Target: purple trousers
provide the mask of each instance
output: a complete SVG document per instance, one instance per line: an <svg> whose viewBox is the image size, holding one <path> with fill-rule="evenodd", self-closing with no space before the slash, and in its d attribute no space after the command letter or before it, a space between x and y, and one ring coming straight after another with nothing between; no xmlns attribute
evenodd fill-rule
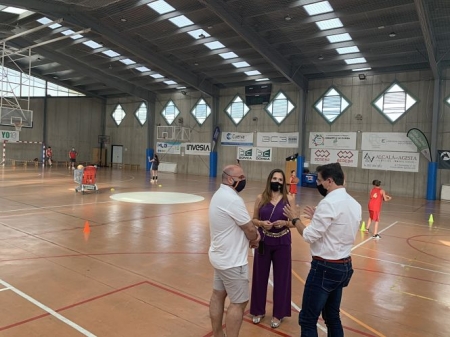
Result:
<svg viewBox="0 0 450 337"><path fill-rule="evenodd" d="M291 316L291 277L292 273L291 266L291 245L265 245L263 254L260 254L256 248L254 258L252 282L250 312L254 316L265 315L265 311L269 275L271 263L273 264L273 317L280 319Z"/></svg>

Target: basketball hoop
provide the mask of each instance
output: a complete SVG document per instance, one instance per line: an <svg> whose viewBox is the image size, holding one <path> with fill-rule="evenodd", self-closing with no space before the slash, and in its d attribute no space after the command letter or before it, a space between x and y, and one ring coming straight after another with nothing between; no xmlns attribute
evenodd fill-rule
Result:
<svg viewBox="0 0 450 337"><path fill-rule="evenodd" d="M22 127L23 124L20 122L15 122L14 125L16 131L21 131Z"/></svg>

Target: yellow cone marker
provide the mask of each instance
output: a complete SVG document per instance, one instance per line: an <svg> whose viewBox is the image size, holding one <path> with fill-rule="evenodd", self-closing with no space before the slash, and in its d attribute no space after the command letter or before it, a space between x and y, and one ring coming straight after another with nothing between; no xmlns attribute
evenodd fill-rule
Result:
<svg viewBox="0 0 450 337"><path fill-rule="evenodd" d="M365 232L366 230L365 222L363 220L362 223L360 230L361 232Z"/></svg>
<svg viewBox="0 0 450 337"><path fill-rule="evenodd" d="M434 221L433 216L434 215L430 214L428 222L429 221L431 223L435 222Z"/></svg>

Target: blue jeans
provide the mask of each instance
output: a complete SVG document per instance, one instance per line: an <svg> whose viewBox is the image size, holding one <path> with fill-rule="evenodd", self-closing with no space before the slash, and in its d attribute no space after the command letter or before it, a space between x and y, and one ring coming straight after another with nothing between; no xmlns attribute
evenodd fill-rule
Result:
<svg viewBox="0 0 450 337"><path fill-rule="evenodd" d="M301 327L301 337L318 337L316 324L321 313L327 327L329 337L340 337L344 336L342 325L340 318L340 306L342 295L342 288L348 285L353 273L351 261L346 263L332 263L324 261L314 260L311 263L311 269L306 280L302 303L302 308L299 317L299 324Z"/></svg>

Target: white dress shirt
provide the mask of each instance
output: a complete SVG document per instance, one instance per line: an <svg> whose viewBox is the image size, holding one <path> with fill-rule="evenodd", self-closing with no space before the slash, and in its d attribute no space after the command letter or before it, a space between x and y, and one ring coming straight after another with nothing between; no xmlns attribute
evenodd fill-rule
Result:
<svg viewBox="0 0 450 337"><path fill-rule="evenodd" d="M330 260L336 260L349 257L358 230L360 225L362 211L361 206L357 201L346 192L345 188L337 188L327 194L325 198L321 200L317 207L309 225L303 230L303 237L306 242L310 243L310 249L312 256L316 256Z"/></svg>

